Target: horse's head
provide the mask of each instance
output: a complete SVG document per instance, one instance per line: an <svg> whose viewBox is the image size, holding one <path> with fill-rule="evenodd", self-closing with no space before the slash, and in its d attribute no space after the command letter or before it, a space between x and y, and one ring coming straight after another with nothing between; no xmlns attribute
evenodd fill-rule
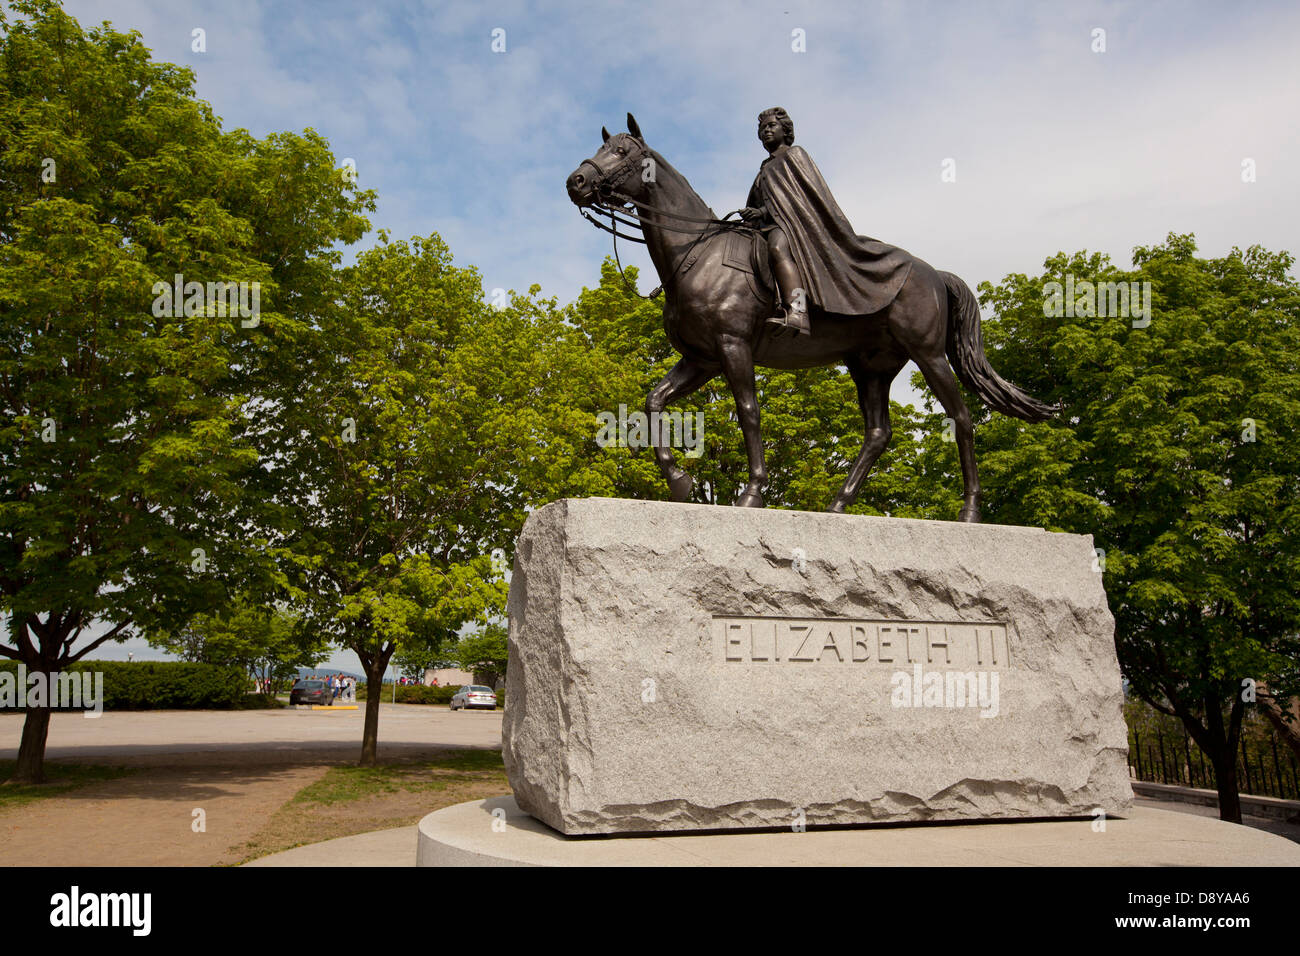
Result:
<svg viewBox="0 0 1300 956"><path fill-rule="evenodd" d="M603 145L590 159L584 160L566 180L566 186L570 199L579 207L612 202L616 205L623 205L626 200L614 194L620 194L624 197L639 198L644 185L641 173L649 152L635 119L630 112L627 117L629 132L612 135L602 126Z"/></svg>

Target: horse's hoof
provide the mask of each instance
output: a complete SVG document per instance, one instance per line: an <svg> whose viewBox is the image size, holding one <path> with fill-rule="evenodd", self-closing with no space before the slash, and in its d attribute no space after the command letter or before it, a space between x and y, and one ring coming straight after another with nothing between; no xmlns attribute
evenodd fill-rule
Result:
<svg viewBox="0 0 1300 956"><path fill-rule="evenodd" d="M764 508L764 500L760 494L745 492L737 500L736 505L740 507Z"/></svg>
<svg viewBox="0 0 1300 956"><path fill-rule="evenodd" d="M693 480L689 474L684 471L680 471L668 479L672 501L682 503L689 501L690 496L693 486Z"/></svg>
<svg viewBox="0 0 1300 956"><path fill-rule="evenodd" d="M827 509L827 513L832 513L841 514L845 513L846 506L845 503L838 499L835 499Z"/></svg>
<svg viewBox="0 0 1300 956"><path fill-rule="evenodd" d="M968 523L981 523L980 510L978 506L963 506L959 513L958 521Z"/></svg>

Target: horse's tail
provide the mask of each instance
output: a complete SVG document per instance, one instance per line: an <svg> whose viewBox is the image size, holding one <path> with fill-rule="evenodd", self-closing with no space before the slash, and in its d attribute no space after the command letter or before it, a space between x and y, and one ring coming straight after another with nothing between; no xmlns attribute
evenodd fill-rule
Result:
<svg viewBox="0 0 1300 956"><path fill-rule="evenodd" d="M989 363L984 350L978 301L964 281L952 273L940 272L948 291L949 305L947 355L959 380L995 411L1031 422L1041 422L1053 416L1056 409L1037 400L1019 388L1001 378Z"/></svg>

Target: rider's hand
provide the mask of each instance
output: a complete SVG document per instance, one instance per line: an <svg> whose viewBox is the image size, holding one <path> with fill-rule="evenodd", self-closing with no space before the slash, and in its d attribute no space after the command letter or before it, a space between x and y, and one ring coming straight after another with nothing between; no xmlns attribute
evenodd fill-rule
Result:
<svg viewBox="0 0 1300 956"><path fill-rule="evenodd" d="M746 207L739 212L742 219L747 221L761 219L765 214L765 210L761 208L750 207Z"/></svg>

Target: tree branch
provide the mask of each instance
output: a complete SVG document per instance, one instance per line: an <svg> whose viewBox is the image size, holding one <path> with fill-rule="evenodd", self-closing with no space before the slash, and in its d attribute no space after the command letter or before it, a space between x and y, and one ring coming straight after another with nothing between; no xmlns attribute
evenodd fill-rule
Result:
<svg viewBox="0 0 1300 956"><path fill-rule="evenodd" d="M86 654L112 639L125 627L129 625L130 621L123 621L114 627L108 632L95 640L80 652L75 655L65 657L60 663L63 664L70 664L82 659Z"/></svg>

